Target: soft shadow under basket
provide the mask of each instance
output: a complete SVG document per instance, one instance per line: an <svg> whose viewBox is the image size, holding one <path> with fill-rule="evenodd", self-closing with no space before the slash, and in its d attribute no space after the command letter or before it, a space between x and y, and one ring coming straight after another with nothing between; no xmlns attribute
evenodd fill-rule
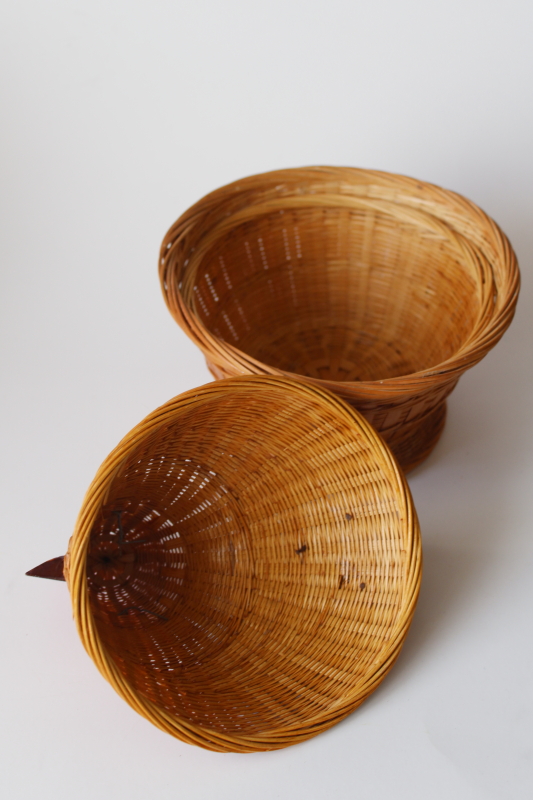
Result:
<svg viewBox="0 0 533 800"><path fill-rule="evenodd" d="M216 751L250 752L282 748L318 734L348 715L376 688L397 658L412 618L420 583L421 548L418 525L407 483L387 447L358 412L326 391L281 377L245 377L216 382L181 395L155 411L129 433L103 463L86 495L64 564L78 631L90 657L119 694L137 711L160 728L185 741ZM48 564L59 569L61 558Z"/></svg>

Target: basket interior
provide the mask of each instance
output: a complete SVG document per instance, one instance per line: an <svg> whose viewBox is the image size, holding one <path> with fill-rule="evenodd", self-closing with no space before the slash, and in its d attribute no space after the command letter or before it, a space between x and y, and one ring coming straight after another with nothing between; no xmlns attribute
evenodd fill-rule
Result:
<svg viewBox="0 0 533 800"><path fill-rule="evenodd" d="M343 703L369 671L374 675L380 655L396 632L405 586L405 513L394 472L371 440L344 416L334 417L329 406L280 391L253 390L192 405L139 444L114 479L89 539L87 571L91 608L101 640L130 684L155 704L188 721L227 734L263 732L298 724Z"/></svg>
<svg viewBox="0 0 533 800"><path fill-rule="evenodd" d="M335 381L380 380L414 373L437 365L456 354L473 330L481 308L480 281L452 239L420 225L373 210L336 208L283 209L237 226L216 241L198 264L194 289L195 310L205 326L218 337L261 362L292 373Z"/></svg>

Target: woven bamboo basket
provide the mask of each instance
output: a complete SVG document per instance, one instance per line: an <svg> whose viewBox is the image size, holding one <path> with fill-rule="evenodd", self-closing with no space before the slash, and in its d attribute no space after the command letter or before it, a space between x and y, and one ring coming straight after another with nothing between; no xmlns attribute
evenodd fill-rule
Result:
<svg viewBox="0 0 533 800"><path fill-rule="evenodd" d="M420 584L421 547L418 525L408 487L392 455L369 424L351 407L325 391L290 380L269 376L238 378L216 382L181 395L155 411L129 433L103 463L86 495L64 564L77 626L85 648L107 680L134 709L165 731L185 741L215 751L249 752L282 748L314 736L348 715L379 685L397 657L410 624ZM61 579L62 559L55 559L29 573Z"/></svg>
<svg viewBox="0 0 533 800"><path fill-rule="evenodd" d="M513 317L519 289L519 273L513 249L496 224L474 204L450 191L406 177L361 169L325 167L282 170L246 178L209 194L186 212L171 228L163 241L160 259L160 276L166 302L175 319L204 353L215 378L244 374L293 375L333 391L355 406L382 435L405 470L413 468L432 452L445 422L446 398L463 372L477 363L500 338Z"/></svg>

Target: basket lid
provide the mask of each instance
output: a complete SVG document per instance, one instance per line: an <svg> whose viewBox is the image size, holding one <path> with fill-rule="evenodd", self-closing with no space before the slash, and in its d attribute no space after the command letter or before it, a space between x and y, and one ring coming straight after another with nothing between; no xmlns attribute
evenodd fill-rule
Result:
<svg viewBox="0 0 533 800"><path fill-rule="evenodd" d="M358 412L327 391L284 378L247 376L213 383L185 393L156 410L128 434L102 464L86 495L65 561L65 573L72 598L75 619L83 644L102 673L129 704L159 727L181 739L212 750L246 752L281 748L313 736L345 717L377 687L396 659L410 624L420 584L421 548L418 524L408 486L387 446Z"/></svg>

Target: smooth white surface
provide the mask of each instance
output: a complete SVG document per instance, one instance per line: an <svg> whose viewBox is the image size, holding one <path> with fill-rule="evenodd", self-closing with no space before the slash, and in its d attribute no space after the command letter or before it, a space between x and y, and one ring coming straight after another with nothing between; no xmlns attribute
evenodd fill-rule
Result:
<svg viewBox="0 0 533 800"><path fill-rule="evenodd" d="M38 800L77 798L271 800L343 798L431 800L525 799L533 796L532 600L533 390L533 202L532 8L530 0L487 0L259 1L9 0L0 6L0 72L2 89L1 306L2 343L1 682L0 784L4 797ZM201 355L174 323L161 300L156 271L159 242L174 219L205 192L241 176L270 169L308 164L356 165L409 174L460 191L486 209L510 236L522 266L523 289L516 320L497 348L461 381L451 400L446 431L433 456L410 477L425 544L425 582L412 629L397 666L371 699L345 722L308 743L279 752L245 756L212 754L173 740L136 715L104 682L82 649L73 626L66 586L24 577L25 570L64 551L85 491L103 457L136 422L171 396L210 380Z"/></svg>

